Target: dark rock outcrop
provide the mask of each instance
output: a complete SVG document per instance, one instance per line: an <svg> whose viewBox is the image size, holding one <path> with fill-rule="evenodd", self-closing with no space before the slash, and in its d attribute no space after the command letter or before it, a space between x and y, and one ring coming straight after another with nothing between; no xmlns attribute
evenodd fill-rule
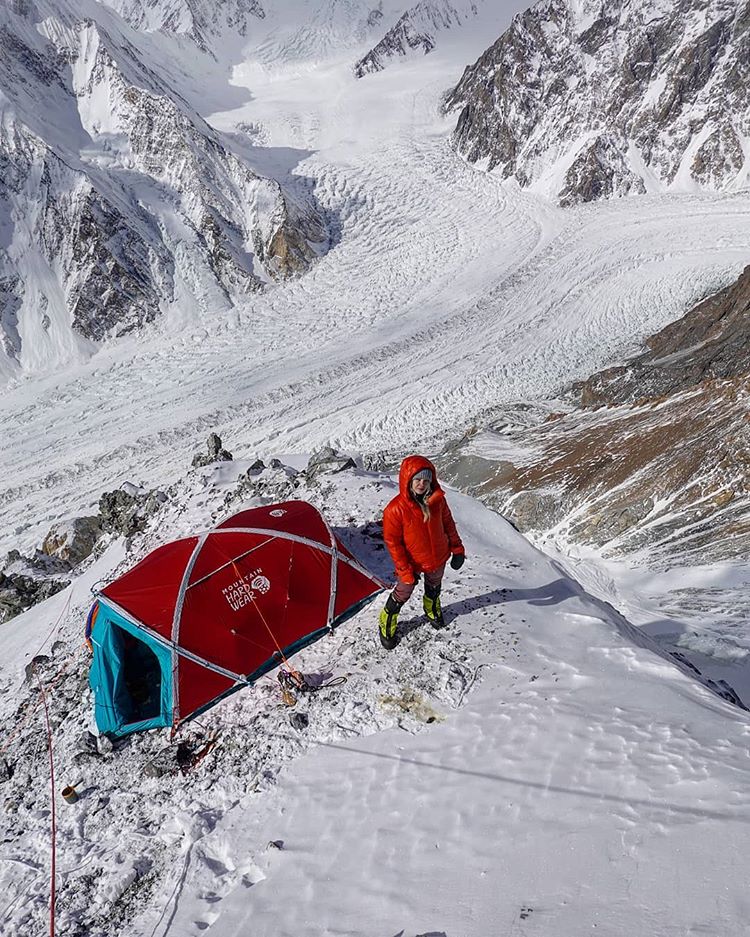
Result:
<svg viewBox="0 0 750 937"><path fill-rule="evenodd" d="M48 578L17 573L8 573L0 572L0 623L5 622L64 589L70 584L70 580L55 578Z"/></svg>
<svg viewBox="0 0 750 937"><path fill-rule="evenodd" d="M194 456L191 463L192 467L202 467L224 461L231 461L233 458L232 454L223 448L221 438L215 433L211 433L207 440L207 454L198 453Z"/></svg>
<svg viewBox="0 0 750 937"><path fill-rule="evenodd" d="M54 525L46 536L40 550L36 550L33 556L24 556L17 550L10 550L0 570L0 622L5 622L70 585L70 573L92 554L102 534L130 537L145 529L150 519L168 499L161 490L147 491L126 483L121 489L103 494L99 500L99 515L79 517Z"/></svg>
<svg viewBox="0 0 750 937"><path fill-rule="evenodd" d="M573 386L581 404L587 407L635 402L644 398L653 399L694 388L706 381L735 378L750 374L750 265L735 283L702 302L681 319L669 325L647 341L648 350L624 366L607 369Z"/></svg>
<svg viewBox="0 0 750 937"><path fill-rule="evenodd" d="M340 454L335 450L327 446L312 454L308 462L305 472L308 481L312 481L320 475L336 473L356 467L354 460L347 456Z"/></svg>
<svg viewBox="0 0 750 937"><path fill-rule="evenodd" d="M158 490L146 491L129 484L119 489L102 494L99 503L99 514L102 530L107 533L129 537L144 530L149 520L167 501L166 493Z"/></svg>
<svg viewBox="0 0 750 937"><path fill-rule="evenodd" d="M6 621L62 590L70 584L70 575L75 566L91 554L101 530L98 517L84 517L54 526L46 536L41 550L36 550L33 555L27 556L14 549L9 551L0 568L0 622Z"/></svg>
<svg viewBox="0 0 750 937"><path fill-rule="evenodd" d="M231 510L236 505L255 499L265 503L289 500L299 497L298 489L306 475L274 458L267 467L259 460L253 463L234 489L226 495L224 504L227 510Z"/></svg>

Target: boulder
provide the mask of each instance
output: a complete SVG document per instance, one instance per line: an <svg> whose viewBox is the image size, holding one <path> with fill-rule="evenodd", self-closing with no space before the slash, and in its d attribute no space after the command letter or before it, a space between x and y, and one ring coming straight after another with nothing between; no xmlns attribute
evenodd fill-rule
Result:
<svg viewBox="0 0 750 937"><path fill-rule="evenodd" d="M309 727L309 716L303 712L293 712L290 716L290 723L292 727L299 731L303 731Z"/></svg>
<svg viewBox="0 0 750 937"><path fill-rule="evenodd" d="M139 488L133 494L133 485L127 491L124 486L120 489L102 494L99 503L99 521L104 532L128 537L145 529L148 519L156 513L167 500L166 493L156 490L147 492Z"/></svg>
<svg viewBox="0 0 750 937"><path fill-rule="evenodd" d="M340 454L335 450L327 446L313 453L306 468L306 475L309 481L313 480L318 476L322 474L332 474L356 467L355 462L350 457Z"/></svg>
<svg viewBox="0 0 750 937"><path fill-rule="evenodd" d="M25 611L32 606L64 589L70 584L70 580L56 579L36 578L32 576L17 574L7 575L0 572L0 623L4 622Z"/></svg>
<svg viewBox="0 0 750 937"><path fill-rule="evenodd" d="M259 460L245 473L240 477L238 484L234 491L228 494L225 500L225 507L229 509L238 501L245 501L249 499L260 499L265 503L288 500L295 497L295 491L299 484L300 474L297 470L290 466L284 465L279 459L273 458L267 468Z"/></svg>
<svg viewBox="0 0 750 937"><path fill-rule="evenodd" d="M503 514L519 530L523 532L534 530L545 530L555 525L559 520L561 508L561 500L558 494L546 491L524 490L513 496L504 507Z"/></svg>
<svg viewBox="0 0 750 937"><path fill-rule="evenodd" d="M26 682L31 683L36 681L36 677L39 670L43 669L46 665L50 663L50 659L48 655L39 654L32 658L32 660L25 666L25 676Z"/></svg>
<svg viewBox="0 0 750 937"><path fill-rule="evenodd" d="M71 568L77 565L89 556L93 550L96 542L103 532L100 516L81 516L67 522L60 523L51 528L44 539L41 550L44 555L58 558Z"/></svg>
<svg viewBox="0 0 750 937"><path fill-rule="evenodd" d="M197 453L193 458L191 465L194 467L202 467L223 461L233 461L233 455L222 447L222 440L216 433L212 433L208 436L207 443L207 454Z"/></svg>

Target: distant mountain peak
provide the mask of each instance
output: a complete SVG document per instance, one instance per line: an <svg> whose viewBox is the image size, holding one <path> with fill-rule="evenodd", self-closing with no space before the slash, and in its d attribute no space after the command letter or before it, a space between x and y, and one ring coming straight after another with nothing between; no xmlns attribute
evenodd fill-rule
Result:
<svg viewBox="0 0 750 937"><path fill-rule="evenodd" d="M383 70L389 61L396 57L404 57L413 52L430 53L435 46L437 33L460 26L471 16L476 15L478 6L483 0L420 0L420 2L406 10L375 46L363 57L355 63L354 70L356 77L361 78L367 74Z"/></svg>
<svg viewBox="0 0 750 937"><path fill-rule="evenodd" d="M446 109L460 111L454 139L457 149L468 159L557 198L563 204L646 191L740 188L750 183L750 166L744 157L743 140L750 95L745 66L750 57L750 8L741 0L660 0L615 0L611 3L570 0L544 0L514 19L509 29L466 72L446 98Z"/></svg>
<svg viewBox="0 0 750 937"><path fill-rule="evenodd" d="M248 22L254 19L263 19L266 15L261 0L223 0L219 3L209 0L102 0L135 29L146 32L160 31L168 34L190 38L202 49L207 50L211 47L210 39L230 30L244 37L247 32Z"/></svg>

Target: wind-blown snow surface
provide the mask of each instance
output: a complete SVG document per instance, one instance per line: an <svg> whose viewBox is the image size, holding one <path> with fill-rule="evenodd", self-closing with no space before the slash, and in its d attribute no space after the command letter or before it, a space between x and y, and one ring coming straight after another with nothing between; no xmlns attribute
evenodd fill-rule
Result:
<svg viewBox="0 0 750 937"><path fill-rule="evenodd" d="M448 629L436 633L411 603L402 616L404 639L393 653L380 649L372 606L294 659L303 672L323 680L348 675L347 683L299 700L294 711L309 716L307 729L295 728L271 677L210 710L182 736L196 747L215 729L221 730L216 748L184 776L146 777L143 764L169 745L166 733L140 736L109 756L78 756L90 698L79 690L83 659L78 632L88 582L117 570L123 551L115 543L78 585L61 625L49 631L70 596L59 595L15 622L22 630L4 628L0 645L8 690L18 685L30 653L60 640L44 678L67 664L69 670L50 690L59 786L74 782L83 795L76 805L58 804L58 934L148 937L249 934L259 937L380 934L511 935L741 935L750 910L741 860L749 842L748 719L633 640L631 629L610 607L590 597L552 561L537 551L497 515L463 495L448 493L470 559L459 573L448 572L444 592ZM49 870L49 810L41 713L7 753L17 773L3 786L12 808L4 817L0 862L1 920L7 933L40 933L44 928ZM383 574L389 566L371 525L397 487L387 476L356 472L329 477L296 493L317 503L362 561ZM135 546L127 565L156 542L208 525L222 512L245 462L196 473L172 487L167 514ZM3 697L3 715L14 700L39 699L34 681Z"/></svg>

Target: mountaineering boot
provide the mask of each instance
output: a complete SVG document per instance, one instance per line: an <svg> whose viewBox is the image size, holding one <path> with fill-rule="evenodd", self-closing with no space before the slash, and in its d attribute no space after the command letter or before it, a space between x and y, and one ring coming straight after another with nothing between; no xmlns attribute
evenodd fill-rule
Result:
<svg viewBox="0 0 750 937"><path fill-rule="evenodd" d="M397 631L398 617L402 604L396 601L390 594L385 605L379 616L379 630L380 640L383 647L388 650L394 649L400 640Z"/></svg>
<svg viewBox="0 0 750 937"><path fill-rule="evenodd" d="M435 588L425 584L425 593L423 599L423 607L426 615L436 629L444 627L445 623L442 612L440 598L440 587Z"/></svg>

